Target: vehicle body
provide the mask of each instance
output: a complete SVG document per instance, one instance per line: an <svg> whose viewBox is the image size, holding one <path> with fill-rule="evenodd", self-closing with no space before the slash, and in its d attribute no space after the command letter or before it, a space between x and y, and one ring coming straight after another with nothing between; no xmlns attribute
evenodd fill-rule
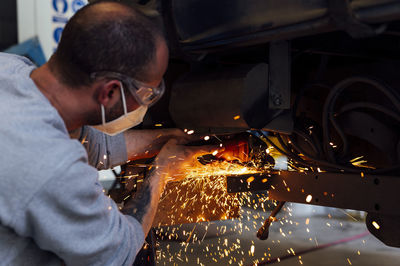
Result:
<svg viewBox="0 0 400 266"><path fill-rule="evenodd" d="M249 130L267 132L278 139L279 144L275 142L290 159L307 170L272 174L267 184L257 183L242 190L269 190L270 199L368 211L367 226L370 231L387 245L400 247L400 234L397 228L400 224L399 190L400 184L400 45L400 2L393 0L314 0L310 1L302 0L222 0L218 1L204 0L125 0L121 2L137 6L163 24L171 51L171 58L166 80L169 89L165 97L153 107L145 120L144 127L153 128L155 124L186 129L192 129L196 132L210 134L235 134ZM381 226L379 230L371 225L376 220ZM306 195L313 195L313 201L306 201ZM227 184L233 186L238 183Z"/></svg>

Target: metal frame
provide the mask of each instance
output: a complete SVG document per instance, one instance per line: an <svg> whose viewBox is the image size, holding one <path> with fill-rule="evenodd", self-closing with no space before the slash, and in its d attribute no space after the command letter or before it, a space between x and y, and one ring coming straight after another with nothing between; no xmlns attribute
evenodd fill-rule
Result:
<svg viewBox="0 0 400 266"><path fill-rule="evenodd" d="M275 200L332 207L358 210L394 216L400 215L400 207L398 204L400 201L400 193L397 192L400 187L400 178L395 176L386 176L361 174L317 173L281 172L270 177L268 182L270 186L269 197ZM313 197L309 203L306 199L309 194Z"/></svg>
<svg viewBox="0 0 400 266"><path fill-rule="evenodd" d="M228 192L233 193L249 191L263 191L268 190L269 198L273 200L340 208L359 210L369 212L377 213L383 215L400 216L400 193L397 192L400 187L400 177L396 176L392 176L361 174L356 174L307 172L307 173L283 171L282 172L271 174L258 174L227 177ZM250 176L253 176L251 184L246 182ZM308 194L312 197L308 203L307 199Z"/></svg>

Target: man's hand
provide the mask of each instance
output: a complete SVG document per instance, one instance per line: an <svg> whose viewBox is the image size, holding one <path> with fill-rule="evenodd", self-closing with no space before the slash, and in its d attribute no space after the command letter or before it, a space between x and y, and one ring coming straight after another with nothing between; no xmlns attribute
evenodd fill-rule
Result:
<svg viewBox="0 0 400 266"><path fill-rule="evenodd" d="M160 129L156 130L130 130L124 133L127 150L128 160L134 160L155 157L160 151L163 146L172 138L178 139L179 143L184 143L195 140L196 138L183 132L182 130L178 129Z"/></svg>
<svg viewBox="0 0 400 266"><path fill-rule="evenodd" d="M156 167L165 178L165 181L178 181L184 179L186 170L189 168L201 166L197 159L200 155L210 154L221 149L217 146L212 145L196 146L188 146L182 145L182 140L171 139L165 144L160 152L156 158L155 163Z"/></svg>
<svg viewBox="0 0 400 266"><path fill-rule="evenodd" d="M197 156L198 157L202 155L211 153L219 148L215 146L187 146L183 145L184 139L180 138L179 142L177 139L171 139L165 144L156 158L154 167L150 170L149 177L145 179L142 186L132 199L127 202L122 210L123 213L130 215L137 219L142 225L144 233L147 234L150 228L156 212L159 200L167 181L177 181L183 179L187 168L190 167L198 166Z"/></svg>

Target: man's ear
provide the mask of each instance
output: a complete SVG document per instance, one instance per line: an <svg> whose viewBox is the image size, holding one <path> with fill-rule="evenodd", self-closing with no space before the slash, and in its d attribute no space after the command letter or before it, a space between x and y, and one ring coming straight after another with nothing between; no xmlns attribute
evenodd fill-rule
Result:
<svg viewBox="0 0 400 266"><path fill-rule="evenodd" d="M121 96L120 91L120 87L121 85L119 80L110 80L108 81L102 82L98 88L98 92L96 98L97 101L101 104L106 107L112 106L119 100Z"/></svg>

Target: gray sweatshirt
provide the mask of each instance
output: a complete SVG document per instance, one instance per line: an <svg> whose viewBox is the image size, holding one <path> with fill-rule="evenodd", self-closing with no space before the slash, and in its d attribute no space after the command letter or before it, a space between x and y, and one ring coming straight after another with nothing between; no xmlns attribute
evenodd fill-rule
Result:
<svg viewBox="0 0 400 266"><path fill-rule="evenodd" d="M86 127L82 135L86 136L85 143L88 153L80 142L69 137L65 124L57 111L35 85L29 76L35 66L26 58L0 53L0 265L59 265L63 262L68 265L131 265L144 240L144 235L140 223L132 217L123 215L112 200L103 194L103 189L99 183L97 170L88 163L100 169L108 168L126 161L126 148L122 134L111 138L91 128Z"/></svg>

